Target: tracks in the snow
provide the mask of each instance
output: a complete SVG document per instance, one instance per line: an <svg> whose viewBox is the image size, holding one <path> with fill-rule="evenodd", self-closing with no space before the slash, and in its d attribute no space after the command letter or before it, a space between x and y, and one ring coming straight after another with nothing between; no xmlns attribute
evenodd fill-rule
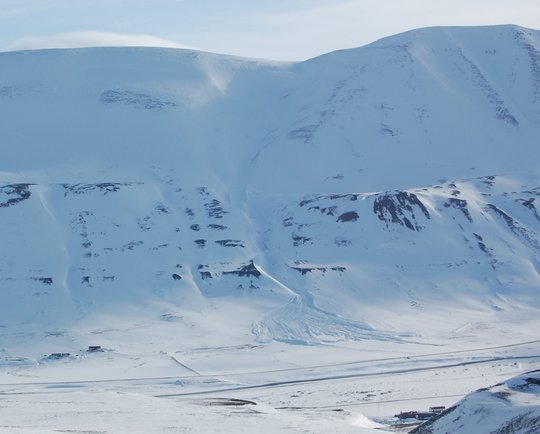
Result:
<svg viewBox="0 0 540 434"><path fill-rule="evenodd" d="M531 356L519 356L495 357L478 360L414 368L389 370L383 370L375 372L338 375L333 375L302 379L279 381L225 388L218 388L210 390L169 394L155 395L155 397L163 398L189 396L202 395L256 389L260 389L291 386L292 385L331 381L365 377L371 377L385 375L393 375L436 370L467 366L502 361L522 360L531 359L540 359L540 355L533 355Z"/></svg>

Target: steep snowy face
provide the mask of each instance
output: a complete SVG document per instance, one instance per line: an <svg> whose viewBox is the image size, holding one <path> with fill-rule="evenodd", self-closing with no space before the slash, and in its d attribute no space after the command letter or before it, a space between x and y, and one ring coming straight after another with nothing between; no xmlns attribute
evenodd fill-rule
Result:
<svg viewBox="0 0 540 434"><path fill-rule="evenodd" d="M219 137L216 121L220 119L211 113L211 108L227 95L227 88L238 69L260 68L256 63L208 54L176 50L119 48L113 49L52 50L2 54L1 113L6 127L2 133L2 141L8 149L3 160L3 171L43 171L58 168L58 179L64 179L67 171L74 170L92 180L98 170L113 173L123 170L129 174L142 172L146 174L159 165L190 171L204 179L210 174L204 171L205 161L212 161L212 136Z"/></svg>
<svg viewBox="0 0 540 434"><path fill-rule="evenodd" d="M0 53L0 103L2 160L0 168L0 324L9 327L62 327L103 315L141 315L178 326L184 334L220 331L233 337L305 343L366 338L401 340L423 335L462 333L471 328L487 329L517 322L531 323L538 317L540 277L540 173L540 32L512 26L495 27L422 29L387 38L361 48L333 53L297 64L257 61L182 50L117 48Z"/></svg>

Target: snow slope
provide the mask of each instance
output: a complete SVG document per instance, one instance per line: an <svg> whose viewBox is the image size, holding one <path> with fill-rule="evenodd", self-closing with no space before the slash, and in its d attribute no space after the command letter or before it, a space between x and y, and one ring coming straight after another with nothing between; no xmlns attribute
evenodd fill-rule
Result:
<svg viewBox="0 0 540 434"><path fill-rule="evenodd" d="M410 434L461 433L479 432L496 434L509 433L517 434L524 433L532 433L540 431L540 376L539 371L532 371L491 387L479 390L467 396L453 407L448 409L439 417L428 422L413 430Z"/></svg>
<svg viewBox="0 0 540 434"><path fill-rule="evenodd" d="M480 330L493 337L504 329L509 341L536 337L531 327L538 323L540 270L539 163L540 101L540 33L515 26L422 29L383 39L370 45L292 64L250 60L185 50L137 48L104 48L0 53L0 141L2 149L0 199L0 314L4 348L21 351L31 334L46 331L92 333L106 323L136 331L139 318L154 323L164 333L171 329L189 345L279 341L306 344L369 339L393 342L435 341Z"/></svg>

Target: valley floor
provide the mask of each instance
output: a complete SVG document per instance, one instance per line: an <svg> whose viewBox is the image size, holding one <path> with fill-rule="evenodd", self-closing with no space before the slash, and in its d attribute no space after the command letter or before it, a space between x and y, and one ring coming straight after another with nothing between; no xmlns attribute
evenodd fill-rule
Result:
<svg viewBox="0 0 540 434"><path fill-rule="evenodd" d="M401 424L394 414L411 410L425 411L432 406L450 406L471 391L497 383L524 372L540 368L540 341L494 343L463 338L432 346L421 342L402 343L366 341L307 346L273 343L266 345L253 344L224 347L208 347L186 350L132 353L104 348L103 352L88 353L83 349L57 360L47 357L40 359L4 357L0 369L0 433L186 433L237 432L346 433L406 432L416 425Z"/></svg>

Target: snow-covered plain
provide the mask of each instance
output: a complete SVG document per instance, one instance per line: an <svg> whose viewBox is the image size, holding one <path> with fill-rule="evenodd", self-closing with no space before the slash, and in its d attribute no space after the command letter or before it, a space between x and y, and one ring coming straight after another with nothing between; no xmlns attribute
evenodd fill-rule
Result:
<svg viewBox="0 0 540 434"><path fill-rule="evenodd" d="M407 432L415 423L397 424L396 412L453 404L468 393L538 368L540 357L540 212L537 204L540 193L540 32L513 26L422 29L390 37L361 48L337 52L299 63L277 63L175 49L107 48L0 53L0 408L0 432L318 432ZM86 353L88 345L101 345L103 352ZM70 353L58 359L48 357L51 353Z"/></svg>

